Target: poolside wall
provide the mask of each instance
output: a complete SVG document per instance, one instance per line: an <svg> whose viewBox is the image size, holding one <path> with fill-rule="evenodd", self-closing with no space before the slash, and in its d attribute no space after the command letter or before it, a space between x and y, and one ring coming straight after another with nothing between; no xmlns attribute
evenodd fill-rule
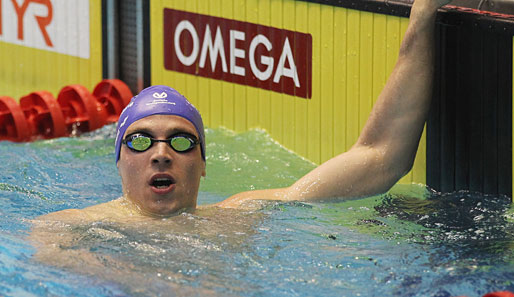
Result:
<svg viewBox="0 0 514 297"><path fill-rule="evenodd" d="M513 26L512 16L486 13L472 10L455 9L440 14L437 43L436 83L433 104L428 123L427 140L427 183L440 191L449 192L463 189L493 194L504 194L512 197L512 112Z"/></svg>
<svg viewBox="0 0 514 297"><path fill-rule="evenodd" d="M60 89L69 84L82 84L90 90L102 79L102 29L101 0L90 1L86 0L51 0L38 2L29 0L17 1L5 0L0 2L0 96L9 96L17 100L21 97L34 91L45 90L50 91L55 97Z"/></svg>

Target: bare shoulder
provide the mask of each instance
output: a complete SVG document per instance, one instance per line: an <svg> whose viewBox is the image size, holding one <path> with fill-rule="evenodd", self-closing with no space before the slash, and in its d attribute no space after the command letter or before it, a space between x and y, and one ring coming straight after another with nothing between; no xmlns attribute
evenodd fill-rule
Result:
<svg viewBox="0 0 514 297"><path fill-rule="evenodd" d="M61 221L65 221L69 222L74 221L79 221L87 219L88 217L87 213L80 209L67 209L55 212L54 212L37 217L34 221L35 222Z"/></svg>
<svg viewBox="0 0 514 297"><path fill-rule="evenodd" d="M95 205L82 209L67 209L43 215L35 219L35 221L44 222L48 222L52 221L56 222L73 223L81 223L106 219L108 218L120 216L123 209L120 205L119 199Z"/></svg>

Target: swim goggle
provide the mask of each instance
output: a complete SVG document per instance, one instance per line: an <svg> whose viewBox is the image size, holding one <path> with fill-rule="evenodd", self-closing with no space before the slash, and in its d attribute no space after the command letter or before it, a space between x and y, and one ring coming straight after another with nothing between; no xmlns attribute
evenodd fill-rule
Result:
<svg viewBox="0 0 514 297"><path fill-rule="evenodd" d="M169 138L161 140L153 138L149 136L142 133L134 133L129 135L124 139L123 138L122 143L132 150L138 152L143 152L147 150L156 142L164 142L168 144L173 150L180 153L184 153L192 150L195 146L199 144L199 140L195 136L188 133L178 133L173 135Z"/></svg>

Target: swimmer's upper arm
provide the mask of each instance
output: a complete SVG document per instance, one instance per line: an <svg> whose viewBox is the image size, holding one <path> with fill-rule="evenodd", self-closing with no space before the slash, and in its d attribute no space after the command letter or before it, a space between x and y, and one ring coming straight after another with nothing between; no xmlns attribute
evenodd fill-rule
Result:
<svg viewBox="0 0 514 297"><path fill-rule="evenodd" d="M274 189L258 190L243 192L236 194L225 200L214 205L226 208L243 208L248 209L259 208L259 205L249 203L249 201L256 200L295 201L316 201L338 197L339 198L345 198L365 196L385 192L393 185L396 180L395 176L386 177L387 174L378 174L378 172L392 172L383 167L382 155L379 151L369 148L365 148L356 146L347 152L331 159L316 168L301 178L290 187Z"/></svg>
<svg viewBox="0 0 514 297"><path fill-rule="evenodd" d="M52 263L53 259L61 259L65 251L60 247L68 245L73 241L73 237L67 227L74 219L78 214L80 217L80 211L75 209L61 210L63 211L54 212L40 216L32 220L31 232L28 237L29 242L36 248L36 252L33 257L41 262Z"/></svg>
<svg viewBox="0 0 514 297"><path fill-rule="evenodd" d="M328 200L332 198L355 198L369 196L383 193L389 190L408 170L391 161L394 159L390 156L391 152L386 147L380 146L368 146L357 143L350 150L331 159L322 164L301 178L288 188L287 200L311 201Z"/></svg>
<svg viewBox="0 0 514 297"><path fill-rule="evenodd" d="M285 188L250 191L239 193L215 205L219 207L234 208L258 208L260 205L253 205L247 202L254 200L297 201L312 201L329 200L333 198L353 198L373 195L386 192L406 171L401 168L394 168L396 164L386 161L392 159L387 156L388 151L382 147L365 146L357 144L348 151L327 161L310 172L289 187Z"/></svg>
<svg viewBox="0 0 514 297"><path fill-rule="evenodd" d="M74 270L83 273L87 273L106 278L110 276L107 270L110 262L114 262L111 257L104 255L98 255L92 252L86 247L82 248L76 246L77 240L85 234L72 231L76 223L84 223L89 216L85 211L77 209L69 209L47 214L32 220L32 228L27 240L34 246L36 250L33 256L35 260L45 264ZM133 268L132 263L122 266L124 263L117 261L115 266L126 273L130 273Z"/></svg>
<svg viewBox="0 0 514 297"><path fill-rule="evenodd" d="M38 246L38 255L42 252L55 251L59 250L58 246L64 242L72 241L70 236L64 236L70 233L67 232L62 232L66 230L66 226L85 220L85 214L81 211L77 209L68 209L54 212L40 216L32 220L31 232L29 236L30 241ZM59 233L55 231L59 229Z"/></svg>
<svg viewBox="0 0 514 297"><path fill-rule="evenodd" d="M275 189L257 190L242 192L234 195L223 201L214 204L214 206L224 208L236 208L253 209L260 208L260 205L251 204L249 201L256 200L269 200L282 201L287 200L283 198L287 195L288 188L278 188L280 189Z"/></svg>

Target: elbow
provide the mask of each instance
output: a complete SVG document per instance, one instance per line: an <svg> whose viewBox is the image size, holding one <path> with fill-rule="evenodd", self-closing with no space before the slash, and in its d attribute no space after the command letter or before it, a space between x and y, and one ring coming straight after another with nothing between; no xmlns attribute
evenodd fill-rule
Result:
<svg viewBox="0 0 514 297"><path fill-rule="evenodd" d="M388 172L384 174L383 173L383 178L377 183L376 183L371 192L366 194L366 196L377 195L381 195L387 193L402 177L406 174L398 174L395 172Z"/></svg>
<svg viewBox="0 0 514 297"><path fill-rule="evenodd" d="M395 175L391 174L391 175L387 177L384 181L380 190L380 191L382 194L387 192L405 175L398 175L400 174Z"/></svg>
<svg viewBox="0 0 514 297"><path fill-rule="evenodd" d="M394 186L397 182L411 171L413 167L414 163L413 157L412 160L408 160L405 162L395 162L389 166L385 166L384 171L385 171L383 175L384 177L383 185L384 189L384 193Z"/></svg>
<svg viewBox="0 0 514 297"><path fill-rule="evenodd" d="M414 165L414 158L410 158L398 171L396 179L397 179L397 181L409 173L412 169Z"/></svg>
<svg viewBox="0 0 514 297"><path fill-rule="evenodd" d="M410 172L414 166L415 159L416 155L416 151L405 151L399 150L390 152L390 157L387 157L387 152L385 155L385 163L384 169L389 173L385 175L389 177L393 185L399 180Z"/></svg>

